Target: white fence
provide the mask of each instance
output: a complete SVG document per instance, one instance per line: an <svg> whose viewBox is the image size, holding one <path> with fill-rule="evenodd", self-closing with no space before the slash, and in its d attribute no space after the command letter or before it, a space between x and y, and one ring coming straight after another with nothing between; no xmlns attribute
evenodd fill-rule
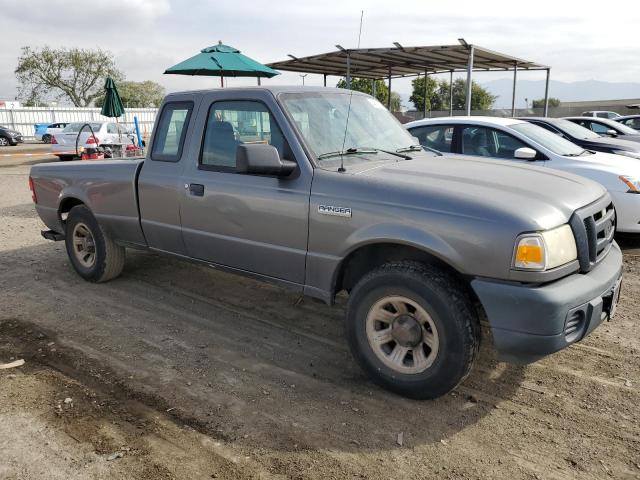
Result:
<svg viewBox="0 0 640 480"><path fill-rule="evenodd" d="M56 108L34 107L22 107L14 109L0 109L0 125L10 127L20 132L26 137L33 137L35 132L34 123L46 123L94 121L107 121L111 120L102 116L99 108L55 107ZM125 115L119 119L119 123L129 126L133 126L134 116L138 118L141 134L145 139L151 133L157 112L157 108L138 108L134 109L126 109Z"/></svg>

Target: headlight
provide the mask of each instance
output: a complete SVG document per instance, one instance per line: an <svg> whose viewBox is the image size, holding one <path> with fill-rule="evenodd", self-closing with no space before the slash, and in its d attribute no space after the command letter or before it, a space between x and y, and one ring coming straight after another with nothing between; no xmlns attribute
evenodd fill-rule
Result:
<svg viewBox="0 0 640 480"><path fill-rule="evenodd" d="M20 134L21 133L14 131L12 131L8 133L12 136L19 136Z"/></svg>
<svg viewBox="0 0 640 480"><path fill-rule="evenodd" d="M516 243L513 265L516 269L542 271L552 269L566 264L577 259L577 249L574 235L570 225L564 225L557 228L543 232L538 233L524 234L519 237Z"/></svg>
<svg viewBox="0 0 640 480"><path fill-rule="evenodd" d="M629 157L637 159L640 159L640 152L627 151L619 150L613 150L613 152L612 153Z"/></svg>
<svg viewBox="0 0 640 480"><path fill-rule="evenodd" d="M618 177L628 188L629 186L629 192L632 193L640 193L640 180L632 176L622 175Z"/></svg>

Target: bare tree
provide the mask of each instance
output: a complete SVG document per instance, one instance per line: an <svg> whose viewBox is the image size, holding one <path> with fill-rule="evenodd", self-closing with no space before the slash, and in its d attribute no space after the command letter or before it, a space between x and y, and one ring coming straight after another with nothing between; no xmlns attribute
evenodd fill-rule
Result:
<svg viewBox="0 0 640 480"><path fill-rule="evenodd" d="M102 87L106 77L111 77L117 80L123 79L123 75L116 67L111 53L100 49L92 50L73 48L54 49L47 47L40 49L33 49L29 47L23 47L15 73L20 85L20 98L42 98L53 97L58 98L67 97L76 107L84 107L89 105L102 94Z"/></svg>

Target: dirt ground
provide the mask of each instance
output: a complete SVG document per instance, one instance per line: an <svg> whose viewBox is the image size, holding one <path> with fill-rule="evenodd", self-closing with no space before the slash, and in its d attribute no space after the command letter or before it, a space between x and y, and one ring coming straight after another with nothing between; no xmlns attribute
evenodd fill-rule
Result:
<svg viewBox="0 0 640 480"><path fill-rule="evenodd" d="M586 341L524 368L496 362L486 345L470 377L453 393L435 401L410 401L374 387L352 361L342 334L343 306L331 308L269 285L139 251L128 251L124 275L111 283L95 285L82 281L68 264L63 244L45 241L27 189L28 166L39 161L46 147L2 148L0 158L0 363L25 358L25 366L0 371L0 479L203 479L207 478L376 479L608 479L640 478L640 335L638 328L640 285L640 240L621 239L625 249L625 280L618 316L595 331Z"/></svg>

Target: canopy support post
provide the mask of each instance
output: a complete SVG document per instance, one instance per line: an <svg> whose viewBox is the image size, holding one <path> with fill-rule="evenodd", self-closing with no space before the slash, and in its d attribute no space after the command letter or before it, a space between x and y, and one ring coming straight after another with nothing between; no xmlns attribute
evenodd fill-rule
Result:
<svg viewBox="0 0 640 480"><path fill-rule="evenodd" d="M453 116L453 70L451 70L450 73L449 97L449 116Z"/></svg>
<svg viewBox="0 0 640 480"><path fill-rule="evenodd" d="M377 81L376 79L372 79L372 95L374 98L378 98L376 96L376 85Z"/></svg>
<svg viewBox="0 0 640 480"><path fill-rule="evenodd" d="M327 74L323 74L324 87L328 86L327 85Z"/></svg>
<svg viewBox="0 0 640 480"><path fill-rule="evenodd" d="M351 54L347 53L347 70L346 79L347 89L351 90L351 62L350 55Z"/></svg>
<svg viewBox="0 0 640 480"><path fill-rule="evenodd" d="M515 104L516 102L516 89L517 75L518 65L517 60L514 64L513 84L512 89L512 101L511 116L515 118L516 110Z"/></svg>
<svg viewBox="0 0 640 480"><path fill-rule="evenodd" d="M550 68L547 68L546 71L545 93L544 108L544 117L548 117L549 103L549 92L550 72Z"/></svg>
<svg viewBox="0 0 640 480"><path fill-rule="evenodd" d="M427 118L427 106L428 86L428 73L426 69L425 70L425 74L424 78L425 82L424 87L424 113L423 111L424 117L422 118Z"/></svg>
<svg viewBox="0 0 640 480"><path fill-rule="evenodd" d="M390 112L391 109L391 81L392 69L393 68L389 67L388 74L388 94L387 107Z"/></svg>
<svg viewBox="0 0 640 480"><path fill-rule="evenodd" d="M257 80L257 85L260 86L261 84L261 79L258 75Z"/></svg>
<svg viewBox="0 0 640 480"><path fill-rule="evenodd" d="M474 58L474 46L470 44L469 49L468 63L467 70L466 98L466 113L469 117L471 115L471 111L472 81L472 77Z"/></svg>

